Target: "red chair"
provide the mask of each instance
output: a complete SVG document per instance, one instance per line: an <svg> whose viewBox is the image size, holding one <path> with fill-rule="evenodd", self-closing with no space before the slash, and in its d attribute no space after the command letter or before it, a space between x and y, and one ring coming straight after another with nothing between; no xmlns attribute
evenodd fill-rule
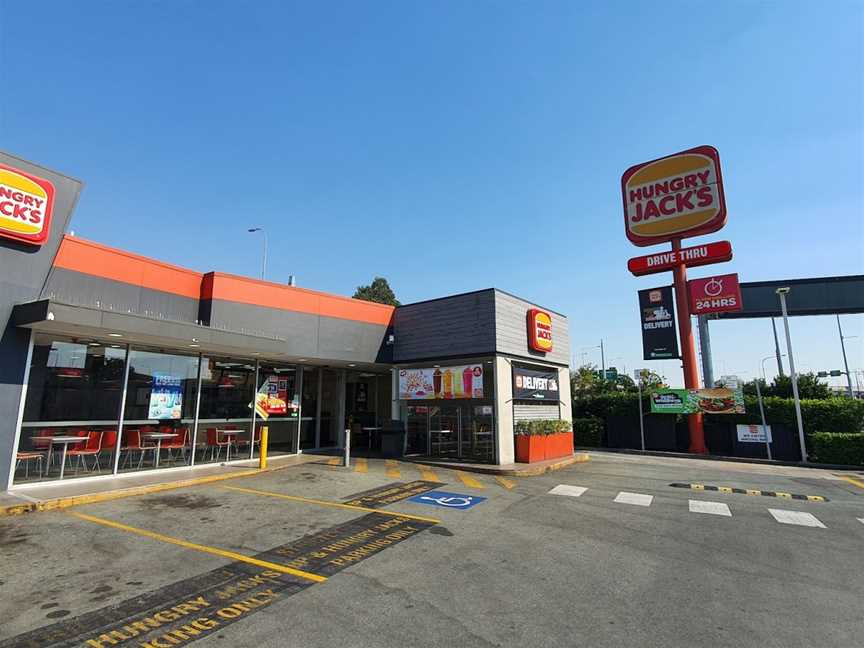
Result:
<svg viewBox="0 0 864 648"><path fill-rule="evenodd" d="M107 453L107 461L110 462L116 447L117 439L117 430L112 428L103 431L103 436L102 440L101 453Z"/></svg>
<svg viewBox="0 0 864 648"><path fill-rule="evenodd" d="M141 436L142 430L136 429L128 429L123 431L123 441L120 449L121 453L126 453L124 464L131 464L132 455L136 452L140 453L137 469L141 469L146 451L156 451L156 446L142 445L141 440Z"/></svg>
<svg viewBox="0 0 864 648"><path fill-rule="evenodd" d="M221 454L221 450L223 447L228 448L231 442L230 437L220 437L217 428L206 428L207 446L210 451L210 461L214 460L214 451L215 453L215 459L217 462Z"/></svg>
<svg viewBox="0 0 864 648"><path fill-rule="evenodd" d="M94 457L94 470L100 469L99 462L99 455L101 451L103 433L100 431L90 431L84 444L77 444L74 448L67 451L67 457L78 457L79 462L78 465L87 469L85 457L91 456Z"/></svg>
<svg viewBox="0 0 864 648"><path fill-rule="evenodd" d="M38 473L41 477L42 471L42 466L43 452L33 451L28 452L16 452L16 461L15 470L17 471L23 461L25 472L25 480L29 478L29 462L35 460L37 463Z"/></svg>
<svg viewBox="0 0 864 648"><path fill-rule="evenodd" d="M161 446L163 450L168 450L169 461L173 461L175 458L174 451L179 450L185 464L186 461L186 447L188 439L188 428L184 427L179 430L178 436L164 441ZM165 427L163 431L170 432L175 432L169 427Z"/></svg>

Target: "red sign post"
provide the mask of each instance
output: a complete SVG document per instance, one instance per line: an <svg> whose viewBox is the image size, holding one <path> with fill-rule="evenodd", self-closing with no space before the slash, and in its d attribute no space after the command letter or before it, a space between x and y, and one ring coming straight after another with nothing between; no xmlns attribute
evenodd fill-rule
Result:
<svg viewBox="0 0 864 648"><path fill-rule="evenodd" d="M728 274L692 280L688 282L690 310L695 315L702 315L711 313L740 311L743 307L740 287L737 274Z"/></svg>
<svg viewBox="0 0 864 648"><path fill-rule="evenodd" d="M664 269L673 271L685 388L698 389L698 375L695 344L691 323L686 272L688 257L681 245L681 239L715 232L726 224L726 208L718 151L711 146L701 146L652 161L632 166L623 174L621 182L626 234L629 240L637 246L644 246L671 241L671 255L663 261ZM690 438L689 452L707 454L702 417L701 413L688 415Z"/></svg>

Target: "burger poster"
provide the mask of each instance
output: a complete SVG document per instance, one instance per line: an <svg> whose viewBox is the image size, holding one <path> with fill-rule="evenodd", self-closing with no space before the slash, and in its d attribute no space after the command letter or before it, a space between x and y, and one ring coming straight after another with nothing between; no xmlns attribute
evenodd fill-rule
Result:
<svg viewBox="0 0 864 648"><path fill-rule="evenodd" d="M682 238L702 235L717 231L724 226L726 219L726 207L718 151L710 146L701 146L662 158L630 167L622 176L622 192L626 235L631 242L638 246L646 246Z"/></svg>
<svg viewBox="0 0 864 648"><path fill-rule="evenodd" d="M652 413L664 413L687 414L701 413L710 414L744 414L745 410L743 392L741 388L733 389L725 387L714 387L716 388L691 390L683 389L661 389L653 391L650 395Z"/></svg>

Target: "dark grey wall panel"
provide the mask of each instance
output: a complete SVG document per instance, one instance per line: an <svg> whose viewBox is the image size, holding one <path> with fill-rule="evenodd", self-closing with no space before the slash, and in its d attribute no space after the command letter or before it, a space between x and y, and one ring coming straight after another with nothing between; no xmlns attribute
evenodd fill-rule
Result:
<svg viewBox="0 0 864 648"><path fill-rule="evenodd" d="M153 318L195 323L199 316L199 303L197 299L151 289L55 267L51 272L41 297L73 305L85 306L110 311L136 314Z"/></svg>
<svg viewBox="0 0 864 648"><path fill-rule="evenodd" d="M540 353L528 348L528 337L527 314L531 308L543 308L534 304L500 291L495 290L495 320L496 350L500 353L531 358L569 366L570 356L569 324L567 317L545 309L552 317L553 350L548 353Z"/></svg>
<svg viewBox="0 0 864 648"><path fill-rule="evenodd" d="M394 328L395 342L393 354L393 362L407 362L420 359L493 353L495 346L495 292L491 289L411 304L397 308L394 317Z"/></svg>
<svg viewBox="0 0 864 648"><path fill-rule="evenodd" d="M9 321L14 304L37 299L46 279L76 204L82 186L81 182L4 153L0 152L0 163L49 180L55 187L54 205L49 237L41 248L16 243L0 237L0 330L0 414L0 490L5 490L10 470L15 466L12 455L29 339L29 331L15 328Z"/></svg>

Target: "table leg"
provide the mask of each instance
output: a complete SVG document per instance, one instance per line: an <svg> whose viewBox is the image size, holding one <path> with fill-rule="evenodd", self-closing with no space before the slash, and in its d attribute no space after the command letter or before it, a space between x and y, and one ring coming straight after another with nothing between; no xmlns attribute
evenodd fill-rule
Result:
<svg viewBox="0 0 864 648"><path fill-rule="evenodd" d="M228 440L227 447L226 458L226 462L230 462L230 456L231 442L231 438L230 436L226 439Z"/></svg>
<svg viewBox="0 0 864 648"><path fill-rule="evenodd" d="M68 443L63 443L62 455L61 460L61 464L59 478L61 480L64 478L65 462L68 447Z"/></svg>
<svg viewBox="0 0 864 648"><path fill-rule="evenodd" d="M154 467L158 468L159 464L159 460L161 452L161 439L157 439L157 453L155 458Z"/></svg>

